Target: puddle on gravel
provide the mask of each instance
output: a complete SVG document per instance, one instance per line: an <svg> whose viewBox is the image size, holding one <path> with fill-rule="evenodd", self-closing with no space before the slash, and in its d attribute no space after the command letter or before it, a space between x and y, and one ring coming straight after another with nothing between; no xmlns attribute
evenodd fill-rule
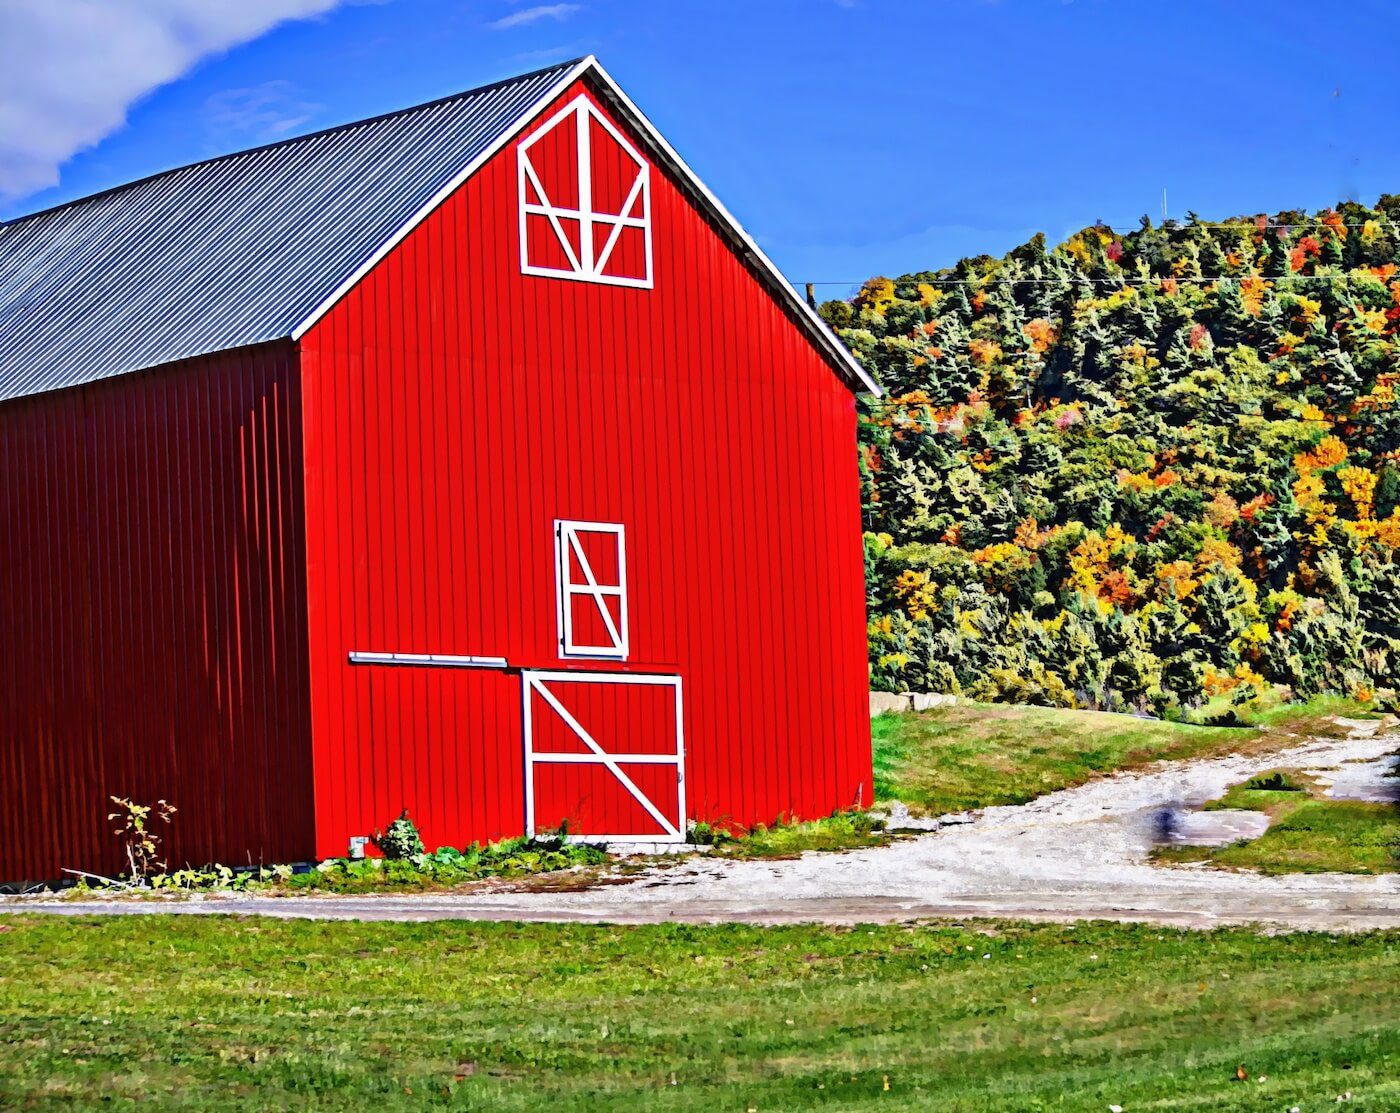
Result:
<svg viewBox="0 0 1400 1113"><path fill-rule="evenodd" d="M1170 814L1158 813L1154 818L1156 841L1161 845L1216 847L1260 837L1270 825L1270 818L1263 812L1244 810L1222 809L1209 811L1174 810Z"/></svg>
<svg viewBox="0 0 1400 1113"><path fill-rule="evenodd" d="M1370 761L1346 763L1334 769L1316 773L1317 780L1326 787L1326 795L1333 798L1400 805L1400 752Z"/></svg>

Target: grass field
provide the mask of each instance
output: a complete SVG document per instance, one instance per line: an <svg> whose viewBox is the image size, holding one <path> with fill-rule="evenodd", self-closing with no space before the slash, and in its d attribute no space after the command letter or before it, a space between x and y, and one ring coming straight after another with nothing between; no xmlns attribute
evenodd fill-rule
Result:
<svg viewBox="0 0 1400 1113"><path fill-rule="evenodd" d="M873 720L876 799L900 799L917 811L939 814L995 805L1023 803L1045 793L1080 784L1099 774L1142 767L1158 760L1196 757L1245 750L1267 744L1271 739L1256 729L1195 726L1098 712L962 703L922 713L879 716Z"/></svg>
<svg viewBox="0 0 1400 1113"><path fill-rule="evenodd" d="M1218 848L1171 847L1158 850L1153 857L1169 862L1208 862L1226 868L1249 869L1271 874L1310 872L1379 873L1400 871L1400 810L1392 804L1332 799L1321 794L1298 770L1276 770L1234 787L1206 807L1266 811L1274 820L1263 836Z"/></svg>
<svg viewBox="0 0 1400 1113"><path fill-rule="evenodd" d="M275 1107L671 1110L920 1109L997 1113L1042 1110L1320 1110L1349 1090L1353 1110L1400 1109L1400 935L1263 937L1242 931L1191 933L1133 926L999 926L979 931L950 926L860 928L612 927L446 923L362 924L185 917L41 918L0 918L0 1106L34 1108L146 1103L202 1109Z"/></svg>
<svg viewBox="0 0 1400 1113"><path fill-rule="evenodd" d="M1023 803L1043 794L1086 782L1097 775L1146 767L1156 761L1275 750L1309 737L1345 737L1348 729L1334 720L1339 716L1368 715L1365 709L1348 699L1325 697L1307 703L1272 706L1253 714L1248 726L1201 726L1115 714L1024 706L963 703L926 712L882 715L872 720L876 798L902 800L914 810L934 815L996 805Z"/></svg>

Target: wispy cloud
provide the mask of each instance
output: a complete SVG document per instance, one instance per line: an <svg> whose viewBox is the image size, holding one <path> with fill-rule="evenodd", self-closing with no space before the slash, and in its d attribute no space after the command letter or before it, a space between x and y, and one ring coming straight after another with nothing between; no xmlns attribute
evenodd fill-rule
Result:
<svg viewBox="0 0 1400 1113"><path fill-rule="evenodd" d="M3 32L0 36L0 198L23 196L57 183L60 166L76 152L93 145L123 125L130 106L151 91L181 76L201 59L255 38L284 21L318 15L339 6L343 0L3 0Z"/></svg>
<svg viewBox="0 0 1400 1113"><path fill-rule="evenodd" d="M582 9L582 5L573 3L557 3L559 4L539 5L526 8L491 22L487 26L494 30L504 30L534 23L546 19L563 21Z"/></svg>
<svg viewBox="0 0 1400 1113"><path fill-rule="evenodd" d="M296 85L286 80L272 80L252 87L226 90L207 99L203 107L203 114L206 125L216 138L236 137L241 141L258 143L276 141L314 118L321 105L300 98Z"/></svg>

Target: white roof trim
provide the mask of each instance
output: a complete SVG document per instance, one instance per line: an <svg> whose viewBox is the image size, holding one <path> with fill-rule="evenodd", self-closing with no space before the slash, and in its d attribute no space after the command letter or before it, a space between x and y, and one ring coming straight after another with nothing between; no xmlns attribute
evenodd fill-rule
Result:
<svg viewBox="0 0 1400 1113"><path fill-rule="evenodd" d="M569 86L591 70L632 123L637 127L710 211L711 215L727 229L777 296L796 314L830 362L849 373L850 379L878 397L885 393L822 319L797 292L737 220L714 195L594 57L590 54L565 73L524 111L519 118L424 205L405 224L292 331L291 338L299 341L310 329L413 230L528 125Z"/></svg>
<svg viewBox="0 0 1400 1113"><path fill-rule="evenodd" d="M671 166L703 200L714 216L739 240L759 271L772 283L774 290L816 334L814 338L832 361L847 369L854 380L863 384L870 393L880 397L884 392L824 321L797 292L737 220L712 193L593 56L584 60L615 97L636 126L655 144Z"/></svg>
<svg viewBox="0 0 1400 1113"><path fill-rule="evenodd" d="M539 114L592 66L596 61L591 55L582 59L560 77L520 114L517 120L471 161L416 212L392 236L325 299L291 332L291 340L298 341L421 223L506 145L510 142Z"/></svg>

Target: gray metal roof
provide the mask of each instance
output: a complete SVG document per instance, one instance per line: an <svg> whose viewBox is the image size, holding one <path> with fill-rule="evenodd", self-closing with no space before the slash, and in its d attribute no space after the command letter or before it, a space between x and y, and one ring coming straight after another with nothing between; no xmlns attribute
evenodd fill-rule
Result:
<svg viewBox="0 0 1400 1113"><path fill-rule="evenodd" d="M167 172L0 225L0 401L98 380L184 358L287 337L386 246L427 205L524 119L530 108L581 65L570 62L421 106Z"/></svg>

